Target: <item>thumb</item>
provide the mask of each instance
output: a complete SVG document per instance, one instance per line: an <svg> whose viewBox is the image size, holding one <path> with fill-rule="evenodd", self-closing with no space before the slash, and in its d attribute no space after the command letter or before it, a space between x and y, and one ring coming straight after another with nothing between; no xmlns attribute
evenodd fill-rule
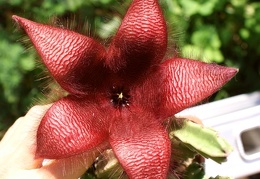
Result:
<svg viewBox="0 0 260 179"><path fill-rule="evenodd" d="M31 169L39 167L42 159L35 159L36 143L36 132L42 117L51 105L46 105L44 106L35 106L31 108L25 116L18 119L9 129L0 143L0 157L2 162L5 161L5 165L4 163L3 166L8 166L12 168L23 169Z"/></svg>

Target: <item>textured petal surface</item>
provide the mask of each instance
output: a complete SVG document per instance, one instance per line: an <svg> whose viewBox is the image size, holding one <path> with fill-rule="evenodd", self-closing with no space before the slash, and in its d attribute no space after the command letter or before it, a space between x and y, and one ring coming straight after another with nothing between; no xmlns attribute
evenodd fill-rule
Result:
<svg viewBox="0 0 260 179"><path fill-rule="evenodd" d="M182 110L195 104L208 97L218 90L236 74L238 70L234 68L221 66L214 64L210 64L194 60L177 58L175 59L170 59L165 61L152 72L146 78L142 84L133 85L131 89L132 103L141 106L147 110L153 112L157 119L163 120L173 115Z"/></svg>
<svg viewBox="0 0 260 179"><path fill-rule="evenodd" d="M17 21L23 28L26 32L30 38L40 56L50 72L58 83L66 90L71 93L84 93L89 90L89 88L100 85L101 82L104 77L103 63L102 59L105 53L104 47L92 39L69 30L36 23L23 18L17 16L13 16L13 19Z"/></svg>
<svg viewBox="0 0 260 179"><path fill-rule="evenodd" d="M136 110L136 108L132 106L131 111L127 109L123 109L119 115L115 120L112 125L110 129L110 142L113 150L124 169L130 178L138 179L149 178L166 178L168 170L170 157L170 142L168 134L161 124L152 115L148 114L143 111Z"/></svg>
<svg viewBox="0 0 260 179"><path fill-rule="evenodd" d="M167 43L167 36L165 20L164 19L157 0L134 0L131 5L127 12L117 33L113 40L111 45L108 50L107 64L112 70L122 72L125 78L126 78L125 74L132 79L134 75L134 77L139 75L152 65L155 65L162 61L166 51Z"/></svg>
<svg viewBox="0 0 260 179"><path fill-rule="evenodd" d="M162 117L168 117L173 115L180 111L197 103L211 95L218 90L236 74L238 70L234 68L221 66L214 64L210 64L194 60L184 59L176 58L178 59L174 59L166 60L161 66L161 75L162 81L160 94L161 98L161 102L160 113Z"/></svg>
<svg viewBox="0 0 260 179"><path fill-rule="evenodd" d="M108 131L107 133L108 126L105 120L104 112L99 106L92 101L92 102L71 97L66 97L53 104L53 105L47 112L42 120L37 132L37 150L36 154L38 158L39 157L54 159L63 158L78 154L96 147L108 139Z"/></svg>

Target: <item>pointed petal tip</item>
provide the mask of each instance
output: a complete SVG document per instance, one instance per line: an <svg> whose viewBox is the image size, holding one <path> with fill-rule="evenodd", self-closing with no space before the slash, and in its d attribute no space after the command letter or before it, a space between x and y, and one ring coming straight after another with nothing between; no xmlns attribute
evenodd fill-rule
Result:
<svg viewBox="0 0 260 179"><path fill-rule="evenodd" d="M218 70L219 68L220 73L223 73L223 78L224 76L223 80L227 82L233 78L238 72L239 70L238 68L230 67L223 66L217 65L218 68L215 69Z"/></svg>
<svg viewBox="0 0 260 179"><path fill-rule="evenodd" d="M26 26L30 26L32 23L36 23L27 19L16 15L12 15L12 19L18 24L20 24L18 25L26 30L29 28Z"/></svg>
<svg viewBox="0 0 260 179"><path fill-rule="evenodd" d="M21 24L21 20L22 18L16 15L12 15L12 19L18 24L19 24L20 27Z"/></svg>
<svg viewBox="0 0 260 179"><path fill-rule="evenodd" d="M23 18L16 15L12 15L12 19L14 20L19 24L20 24L25 20L27 20Z"/></svg>
<svg viewBox="0 0 260 179"><path fill-rule="evenodd" d="M16 15L12 15L12 19L16 21L17 21L22 17L20 17Z"/></svg>
<svg viewBox="0 0 260 179"><path fill-rule="evenodd" d="M17 21L18 18L19 20L19 16L16 15L12 15L12 19L16 21Z"/></svg>
<svg viewBox="0 0 260 179"><path fill-rule="evenodd" d="M228 74L229 74L231 78L235 76L239 71L239 69L237 68L232 67L228 67Z"/></svg>

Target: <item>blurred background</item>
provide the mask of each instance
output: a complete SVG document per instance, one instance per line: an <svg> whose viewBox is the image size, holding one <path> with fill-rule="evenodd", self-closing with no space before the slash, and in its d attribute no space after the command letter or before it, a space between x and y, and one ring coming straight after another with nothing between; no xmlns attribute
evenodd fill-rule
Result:
<svg viewBox="0 0 260 179"><path fill-rule="evenodd" d="M170 35L181 49L182 56L239 68L239 72L237 76L207 101L213 101L229 97L236 95L260 90L260 3L256 0L188 0L163 0L161 2L169 27ZM97 38L106 41L114 34L131 0L0 0L0 138L11 124L20 116L24 115L28 109L33 104L37 104L37 100L42 97L42 92L44 85L41 85L44 80L40 80L42 71L36 63L37 55L28 44L24 38L22 31L17 28L11 17L14 14L39 22L49 22L54 16L61 20L55 22L62 23L62 19L75 19L75 24L87 24L88 33Z"/></svg>

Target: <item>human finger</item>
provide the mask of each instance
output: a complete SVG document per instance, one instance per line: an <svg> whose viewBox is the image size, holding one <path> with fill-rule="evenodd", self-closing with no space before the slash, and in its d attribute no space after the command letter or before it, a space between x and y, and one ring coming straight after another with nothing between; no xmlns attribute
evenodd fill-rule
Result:
<svg viewBox="0 0 260 179"><path fill-rule="evenodd" d="M37 129L41 120L43 116L47 110L51 105L47 105L43 106L35 106L31 108L25 116L18 119L14 124L7 132L0 144L0 155L1 161L6 161L5 165L9 166L9 170L10 168L25 169L31 169L36 168L41 166L42 159L35 159L36 143L36 137Z"/></svg>

